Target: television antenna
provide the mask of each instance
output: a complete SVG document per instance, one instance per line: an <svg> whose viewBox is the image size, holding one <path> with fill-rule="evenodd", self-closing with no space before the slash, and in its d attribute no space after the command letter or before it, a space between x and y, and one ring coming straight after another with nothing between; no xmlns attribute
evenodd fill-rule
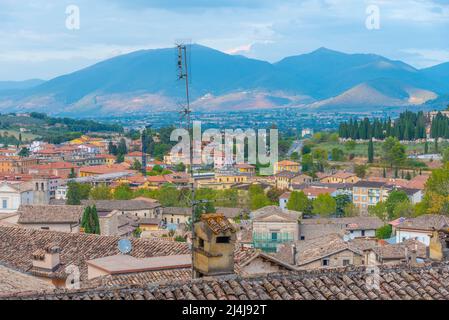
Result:
<svg viewBox="0 0 449 320"><path fill-rule="evenodd" d="M190 103L189 76L189 72L188 57L189 49L187 45L183 43L176 44L177 58L177 79L185 82L185 104L181 105L180 111L181 119L185 120L186 129L189 134L189 169L191 184L190 182L191 201L190 205L191 209L191 217L192 247L192 279L196 278L194 263L195 259L194 245L196 238L194 227L195 222L195 187L194 183L193 160L193 146L192 125Z"/></svg>

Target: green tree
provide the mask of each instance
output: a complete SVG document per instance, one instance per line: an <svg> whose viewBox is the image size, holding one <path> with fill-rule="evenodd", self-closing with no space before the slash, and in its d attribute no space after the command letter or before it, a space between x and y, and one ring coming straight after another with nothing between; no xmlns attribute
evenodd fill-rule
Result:
<svg viewBox="0 0 449 320"><path fill-rule="evenodd" d="M344 161L344 151L339 148L333 148L331 152L331 156L333 161Z"/></svg>
<svg viewBox="0 0 449 320"><path fill-rule="evenodd" d="M389 220L388 214L385 202L378 202L376 205L368 207L368 211L371 216L376 216L383 221L385 221L385 222Z"/></svg>
<svg viewBox="0 0 449 320"><path fill-rule="evenodd" d="M355 165L354 168L354 172L357 176L358 177L362 179L365 178L367 170L367 167L364 165Z"/></svg>
<svg viewBox="0 0 449 320"><path fill-rule="evenodd" d="M82 184L74 182L69 182L68 184L67 199L66 204L69 205L79 205L81 204L81 200L85 200L88 199L91 187L90 185L86 184Z"/></svg>
<svg viewBox="0 0 449 320"><path fill-rule="evenodd" d="M376 238L379 239L387 239L391 238L392 232L392 226L389 224L387 224L382 227L376 230Z"/></svg>
<svg viewBox="0 0 449 320"><path fill-rule="evenodd" d="M368 144L368 163L373 163L374 161L374 144L372 138L371 138Z"/></svg>
<svg viewBox="0 0 449 320"><path fill-rule="evenodd" d="M429 152L429 147L427 139L425 142L424 149L424 154L428 154Z"/></svg>
<svg viewBox="0 0 449 320"><path fill-rule="evenodd" d="M22 148L18 154L21 157L28 157L30 154L30 150L28 148L24 147L25 148Z"/></svg>
<svg viewBox="0 0 449 320"><path fill-rule="evenodd" d="M346 194L340 194L335 197L336 205L336 214L341 217L345 215L345 210L348 205L352 203L352 200L350 196Z"/></svg>
<svg viewBox="0 0 449 320"><path fill-rule="evenodd" d="M383 160L392 167L394 166L396 167L402 165L406 159L405 145L404 147L397 138L390 137L385 140L382 146L383 156Z"/></svg>
<svg viewBox="0 0 449 320"><path fill-rule="evenodd" d="M179 172L184 172L186 171L186 167L184 163L179 163L175 165L174 170L174 171Z"/></svg>
<svg viewBox="0 0 449 320"><path fill-rule="evenodd" d="M128 152L128 150L125 139L123 138L121 138L117 147L117 153L119 154L126 155Z"/></svg>
<svg viewBox="0 0 449 320"><path fill-rule="evenodd" d="M129 200L133 198L133 192L130 187L129 184L122 184L115 188L115 190L113 196L114 199L119 200Z"/></svg>
<svg viewBox="0 0 449 320"><path fill-rule="evenodd" d="M444 148L443 155L442 159L443 163L449 163L449 148L448 146L445 150Z"/></svg>
<svg viewBox="0 0 449 320"><path fill-rule="evenodd" d="M305 213L310 205L310 201L307 197L303 191L293 191L290 195L290 197L287 203L287 209L300 212Z"/></svg>
<svg viewBox="0 0 449 320"><path fill-rule="evenodd" d="M90 199L95 200L108 200L112 199L112 193L110 189L107 185L103 184L102 184L95 187L90 190Z"/></svg>
<svg viewBox="0 0 449 320"><path fill-rule="evenodd" d="M352 203L348 203L344 208L344 217L354 217L359 216L359 209Z"/></svg>
<svg viewBox="0 0 449 320"><path fill-rule="evenodd" d="M99 219L96 207L95 205L91 207L90 206L86 207L84 211L81 223L81 227L83 228L85 233L90 234L100 234L100 226Z"/></svg>
<svg viewBox="0 0 449 320"><path fill-rule="evenodd" d="M116 160L117 164L118 162L119 164L124 162L125 160L124 154L119 153L117 156Z"/></svg>
<svg viewBox="0 0 449 320"><path fill-rule="evenodd" d="M312 210L313 214L323 216L328 216L332 215L336 213L336 202L334 198L331 195L327 194L320 194L313 202L313 208Z"/></svg>
<svg viewBox="0 0 449 320"><path fill-rule="evenodd" d="M135 158L133 165L132 164L131 169L138 171L142 170L142 165L140 161L136 159Z"/></svg>
<svg viewBox="0 0 449 320"><path fill-rule="evenodd" d="M257 194L250 198L251 211L252 210L256 210L262 208L271 204L269 199L268 198L265 194Z"/></svg>
<svg viewBox="0 0 449 320"><path fill-rule="evenodd" d="M394 211L397 205L398 206L400 203L405 202L409 202L409 200L407 194L403 191L393 190L389 195L386 201L385 200L385 204L389 219L393 219L395 218Z"/></svg>
<svg viewBox="0 0 449 320"><path fill-rule="evenodd" d="M303 156L307 154L310 154L312 152L312 148L311 148L310 144L304 144L302 148L301 152Z"/></svg>
<svg viewBox="0 0 449 320"><path fill-rule="evenodd" d="M298 161L300 158L298 152L292 152L290 156L290 159L293 161Z"/></svg>
<svg viewBox="0 0 449 320"><path fill-rule="evenodd" d="M309 172L313 170L313 159L311 155L312 154L304 154L302 158L302 171L305 172Z"/></svg>

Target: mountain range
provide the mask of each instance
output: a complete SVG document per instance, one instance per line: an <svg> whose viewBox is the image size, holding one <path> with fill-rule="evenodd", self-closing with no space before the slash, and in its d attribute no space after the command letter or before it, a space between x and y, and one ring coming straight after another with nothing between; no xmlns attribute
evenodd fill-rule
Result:
<svg viewBox="0 0 449 320"><path fill-rule="evenodd" d="M310 53L288 57L275 64L238 55L231 55L200 45L191 45L189 57L190 82L192 105L195 110L208 111L247 110L284 107L295 107L310 111L360 111L379 110L384 108L395 109L429 106L435 101L444 105L449 101L449 62L425 69L417 69L403 62L391 60L375 54L349 54L321 48ZM46 81L32 80L21 82L0 82L0 112L10 111L44 111L50 114L86 116L101 115L120 115L153 111L168 111L177 109L183 100L184 84L176 79L176 54L173 48L143 50L111 58L81 70Z"/></svg>

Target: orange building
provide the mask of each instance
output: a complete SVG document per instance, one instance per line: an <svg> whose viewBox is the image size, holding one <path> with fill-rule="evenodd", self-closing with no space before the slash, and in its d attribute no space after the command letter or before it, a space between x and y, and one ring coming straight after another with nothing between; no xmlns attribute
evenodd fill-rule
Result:
<svg viewBox="0 0 449 320"><path fill-rule="evenodd" d="M285 171L293 172L295 173L300 172L300 165L299 163L288 160L282 160L284 161L277 162L275 163L274 168L274 174L276 174Z"/></svg>

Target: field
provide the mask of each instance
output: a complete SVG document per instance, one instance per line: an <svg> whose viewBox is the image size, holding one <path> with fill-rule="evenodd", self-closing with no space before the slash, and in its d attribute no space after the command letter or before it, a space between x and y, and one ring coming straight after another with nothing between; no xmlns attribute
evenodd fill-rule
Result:
<svg viewBox="0 0 449 320"><path fill-rule="evenodd" d="M4 136L6 132L8 136L13 136L19 139L20 132L15 130L0 130L0 134L3 136ZM40 136L30 133L21 133L23 142L24 141L32 141L35 139L39 137Z"/></svg>

